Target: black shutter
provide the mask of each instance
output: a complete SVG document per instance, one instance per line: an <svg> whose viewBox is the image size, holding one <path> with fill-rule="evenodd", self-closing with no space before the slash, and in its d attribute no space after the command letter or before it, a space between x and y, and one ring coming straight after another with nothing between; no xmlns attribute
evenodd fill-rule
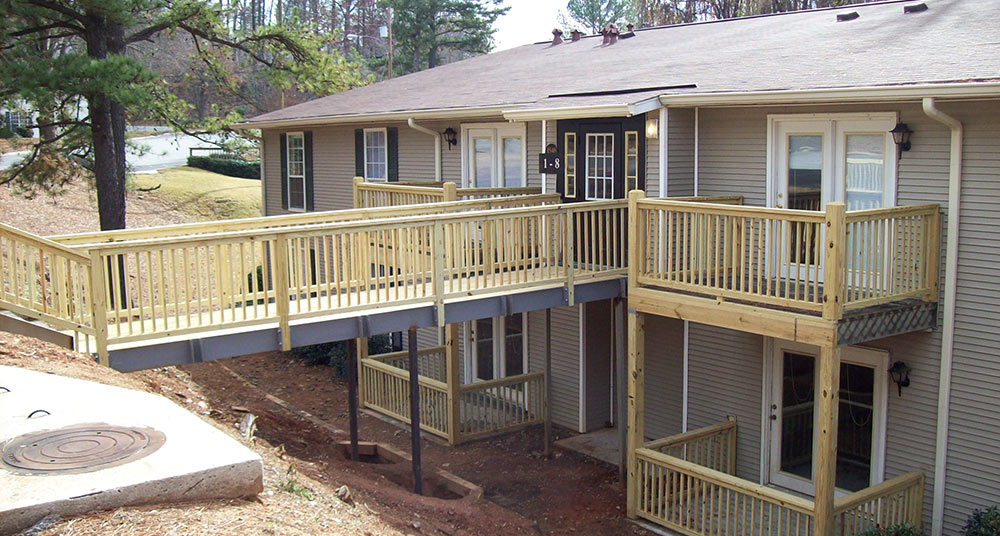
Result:
<svg viewBox="0 0 1000 536"><path fill-rule="evenodd" d="M364 149L364 129L355 129L355 176L365 177L365 168L364 164L365 160Z"/></svg>
<svg viewBox="0 0 1000 536"><path fill-rule="evenodd" d="M280 136L280 149L281 185L281 196L282 208L287 210L289 208L288 197L287 165L288 161L287 148L287 135L283 133Z"/></svg>
<svg viewBox="0 0 1000 536"><path fill-rule="evenodd" d="M304 149L305 201L305 208L308 212L314 210L314 203L313 199L314 195L313 164L313 139L311 130L304 132Z"/></svg>
<svg viewBox="0 0 1000 536"><path fill-rule="evenodd" d="M395 182L399 180L398 173L398 128L391 127L387 129L387 180Z"/></svg>

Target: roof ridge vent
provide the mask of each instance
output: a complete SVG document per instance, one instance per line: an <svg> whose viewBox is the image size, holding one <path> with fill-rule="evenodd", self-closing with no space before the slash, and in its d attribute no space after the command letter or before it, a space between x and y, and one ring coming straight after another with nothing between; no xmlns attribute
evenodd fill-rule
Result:
<svg viewBox="0 0 1000 536"><path fill-rule="evenodd" d="M927 4L922 2L915 4L907 5L903 6L903 10L904 14L909 14L922 12L928 10Z"/></svg>
<svg viewBox="0 0 1000 536"><path fill-rule="evenodd" d="M860 16L856 10L852 12L844 13L837 15L837 22L844 22L854 20L859 18Z"/></svg>

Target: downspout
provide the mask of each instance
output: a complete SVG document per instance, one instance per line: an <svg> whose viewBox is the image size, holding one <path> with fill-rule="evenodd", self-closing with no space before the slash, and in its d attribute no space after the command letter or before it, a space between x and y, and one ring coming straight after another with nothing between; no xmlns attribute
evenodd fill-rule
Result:
<svg viewBox="0 0 1000 536"><path fill-rule="evenodd" d="M956 303L958 250L960 226L960 202L962 171L963 127L961 122L937 109L934 98L926 97L922 100L923 110L926 115L950 128L951 132L946 248L946 256L940 366L935 465L932 516L932 536L942 536L943 522L950 408L954 338L955 307Z"/></svg>
<svg viewBox="0 0 1000 536"><path fill-rule="evenodd" d="M689 397L689 362L690 356L689 349L690 321L683 320L683 329L682 402L682 432L686 433L688 429ZM694 147L693 164L693 195L697 196L699 191L699 139L700 135L699 128L699 108L694 108L694 138L693 143Z"/></svg>
<svg viewBox="0 0 1000 536"><path fill-rule="evenodd" d="M435 182L442 182L442 162L441 139L441 134L435 131L415 123L414 119L412 117L407 119L407 123L410 128L434 137L435 149Z"/></svg>

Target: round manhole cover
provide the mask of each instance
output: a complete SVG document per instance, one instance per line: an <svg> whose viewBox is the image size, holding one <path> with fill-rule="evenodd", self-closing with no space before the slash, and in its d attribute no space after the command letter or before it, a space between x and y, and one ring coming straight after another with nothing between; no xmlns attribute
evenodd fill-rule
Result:
<svg viewBox="0 0 1000 536"><path fill-rule="evenodd" d="M15 473L29 475L86 473L124 464L140 459L156 451L165 441L165 434L149 428L123 427L102 424L90 424L30 433L14 438L3 445L0 460L5 468Z"/></svg>

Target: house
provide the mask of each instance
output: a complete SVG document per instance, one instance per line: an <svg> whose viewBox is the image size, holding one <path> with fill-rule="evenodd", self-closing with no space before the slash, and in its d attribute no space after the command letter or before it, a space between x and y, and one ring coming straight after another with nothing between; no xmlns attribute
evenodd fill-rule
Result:
<svg viewBox="0 0 1000 536"><path fill-rule="evenodd" d="M955 532L973 509L1000 502L998 423L989 408L1000 401L996 324L999 281L989 268L1000 244L991 224L1000 182L1000 29L990 17L997 2L932 0L879 3L643 30L542 42L467 60L268 113L239 125L262 130L266 214L349 207L352 175L371 181L451 181L462 187L536 186L569 202L625 198L628 190L643 189L647 198L740 195L745 206L777 208L774 212L691 212L649 204L655 221L686 221L695 228L649 238L660 245L630 283L630 306L645 321L644 420L637 443L736 419L735 477L809 497L816 493L814 453L823 416L817 383L840 377L839 436L822 447L836 454L836 497L916 470L927 478L921 518L938 534ZM843 203L851 223L853 211L932 204L941 206L945 231L936 237L936 206L911 219L847 224L851 246L843 272L849 292L889 292L891 245L905 233L928 248L906 260L913 266L942 259L939 277L908 285L905 304L857 337L830 347L841 367L823 381L820 349L795 332L795 321L768 315L777 310L823 309L822 220L782 220L782 210L823 211L831 203ZM582 433L623 424L617 410L626 398L616 383L613 325L622 319L610 301L552 309L552 420ZM544 314L476 320L462 327L464 381L539 369ZM721 219L743 217L740 249L762 258L742 259L751 278L777 278L798 287L775 291L747 278L741 284L669 273L666 239L678 255L693 247L695 262L723 263L723 254L697 248L726 246ZM535 158L553 143L564 164L559 173L541 175ZM799 252L765 259L766 249L782 233ZM630 505L630 513L664 521L670 516ZM673 520L668 525L702 534L711 530ZM909 372L898 389L888 370Z"/></svg>
<svg viewBox="0 0 1000 536"><path fill-rule="evenodd" d="M991 409L1000 399L996 329L999 280L990 269L1000 250L992 216L1000 204L1000 29L990 18L997 0L909 0L550 40L451 64L254 117L236 127L261 130L265 219L42 238L0 226L1 307L55 325L111 366L130 370L414 329L420 428L456 441L543 420L578 431L623 437L629 515L686 534L852 534L867 527L903 522L928 525L935 536L956 533L972 510L1000 502L999 427ZM361 402L401 420L408 418L410 377L398 355L360 356Z"/></svg>

